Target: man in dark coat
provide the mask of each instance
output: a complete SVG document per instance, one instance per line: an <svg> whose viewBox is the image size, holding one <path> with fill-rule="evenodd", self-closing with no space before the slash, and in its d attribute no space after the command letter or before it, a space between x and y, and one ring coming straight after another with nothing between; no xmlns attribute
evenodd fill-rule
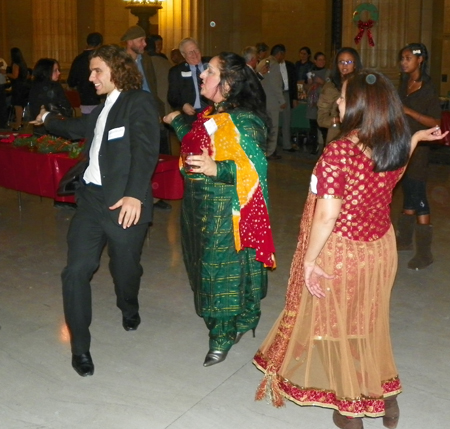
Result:
<svg viewBox="0 0 450 429"><path fill-rule="evenodd" d="M122 49L113 45L105 45L93 51L90 63L91 72L90 80L95 86L98 95L106 95L106 100L89 115L78 118L63 119L42 110L36 121L43 121L46 129L53 134L72 139L85 138L86 169L83 176L83 185L76 191L77 210L71 221L68 233L68 253L67 264L62 273L64 314L71 338L72 366L80 376L94 375L94 365L90 354L91 292L90 280L98 268L103 248L107 245L110 259L109 267L113 278L118 306L122 313L122 325L126 331L136 330L141 320L139 314L138 294L143 270L140 264L141 252L149 223L152 219L152 190L150 180L159 157L159 121L157 108L153 97L147 92L140 90L142 77L131 57Z"/></svg>
<svg viewBox="0 0 450 429"><path fill-rule="evenodd" d="M90 55L94 49L102 45L103 41L103 36L97 32L88 34L87 39L87 47L82 53L75 58L71 66L67 82L70 87L75 89L79 92L81 103L80 109L82 114L90 114L95 107L100 104L100 98L97 94L93 83L89 81L90 72L89 63L89 59Z"/></svg>
<svg viewBox="0 0 450 429"><path fill-rule="evenodd" d="M203 72L204 68L203 63L209 61L209 58L203 58L196 39L186 38L180 42L179 49L185 60L186 61L173 67L169 71L169 77L168 102L174 110L178 110L187 115L193 122L196 118L196 114L203 110L209 103L200 93L201 80L199 76Z"/></svg>

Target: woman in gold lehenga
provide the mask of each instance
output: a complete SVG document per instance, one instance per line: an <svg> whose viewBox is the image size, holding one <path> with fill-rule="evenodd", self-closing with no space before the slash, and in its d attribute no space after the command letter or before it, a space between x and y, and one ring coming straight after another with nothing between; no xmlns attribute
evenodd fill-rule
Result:
<svg viewBox="0 0 450 429"><path fill-rule="evenodd" d="M374 71L362 70L344 83L338 103L342 125L340 137L326 147L313 172L309 194L302 219L297 249L294 255L284 309L254 358L254 364L266 374L255 396L260 400L268 393L275 406L282 406L284 397L300 405L313 405L334 409L333 420L338 427L348 429L362 429L364 416L374 417L383 416L384 427L395 428L400 417L396 397L402 389L393 357L389 328L389 299L397 268L395 237L390 220L390 205L393 189L403 173L410 154L419 140L439 140L442 136L439 127L417 132L411 139L401 102L394 87L386 77Z"/></svg>

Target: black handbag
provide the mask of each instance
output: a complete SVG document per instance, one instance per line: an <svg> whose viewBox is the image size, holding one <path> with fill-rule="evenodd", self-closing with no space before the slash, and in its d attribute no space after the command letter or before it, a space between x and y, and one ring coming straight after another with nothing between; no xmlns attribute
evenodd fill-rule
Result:
<svg viewBox="0 0 450 429"><path fill-rule="evenodd" d="M88 163L86 159L82 159L65 173L61 179L58 186L57 194L61 196L67 196L74 195L76 190L80 187L82 183L83 175L87 167Z"/></svg>

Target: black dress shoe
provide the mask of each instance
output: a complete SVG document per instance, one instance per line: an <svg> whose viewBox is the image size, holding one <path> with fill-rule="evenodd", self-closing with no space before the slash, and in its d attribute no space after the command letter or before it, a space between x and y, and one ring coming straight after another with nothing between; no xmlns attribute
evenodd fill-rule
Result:
<svg viewBox="0 0 450 429"><path fill-rule="evenodd" d="M293 152L291 153L296 152L296 149L292 148L291 148L289 149L283 149L283 151L288 152Z"/></svg>
<svg viewBox="0 0 450 429"><path fill-rule="evenodd" d="M79 375L83 377L88 376L92 376L94 373L94 365L91 356L89 352L79 355L72 354L72 366Z"/></svg>
<svg viewBox="0 0 450 429"><path fill-rule="evenodd" d="M141 319L138 313L135 313L137 314L130 318L127 318L123 317L123 328L127 331L133 331L137 330L138 327L141 322Z"/></svg>

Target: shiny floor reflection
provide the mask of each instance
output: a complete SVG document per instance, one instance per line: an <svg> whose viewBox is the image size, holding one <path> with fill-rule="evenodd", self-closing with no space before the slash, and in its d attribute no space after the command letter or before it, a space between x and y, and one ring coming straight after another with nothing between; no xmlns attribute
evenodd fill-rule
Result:
<svg viewBox="0 0 450 429"><path fill-rule="evenodd" d="M182 261L179 222L180 201L175 201L171 212L156 211L154 222L144 246L142 258L144 269L140 299L142 323L136 332L125 332L121 325L121 314L116 307L112 282L108 271L106 252L92 282L93 300L92 346L91 351L96 367L94 377L81 378L71 369L69 344L62 313L60 274L65 262L66 248L65 236L73 210L54 208L51 200L21 193L21 206L16 192L0 188L0 428L103 429L204 429L253 428L288 429L292 428L319 429L332 428L332 411L290 404L280 410L252 399L261 376L251 363L253 355L282 308L292 256L296 245L299 221L311 172L315 158L304 153L294 153L270 163L271 216L277 250L278 269L270 274L270 291L263 303L263 316L255 338L246 335L230 352L225 362L209 368L201 366L208 347L207 331L202 320L195 315L192 296ZM442 428L450 419L450 338L449 331L450 303L448 249L450 196L450 166L433 164L429 186L435 237L432 247L436 262L426 270L414 273L405 267L412 253L400 254L400 266L393 294L391 315L394 352L405 392L399 397L401 412L399 428L418 429ZM382 427L381 419L366 419L365 428ZM401 195L397 192L393 206L394 220L400 208Z"/></svg>

